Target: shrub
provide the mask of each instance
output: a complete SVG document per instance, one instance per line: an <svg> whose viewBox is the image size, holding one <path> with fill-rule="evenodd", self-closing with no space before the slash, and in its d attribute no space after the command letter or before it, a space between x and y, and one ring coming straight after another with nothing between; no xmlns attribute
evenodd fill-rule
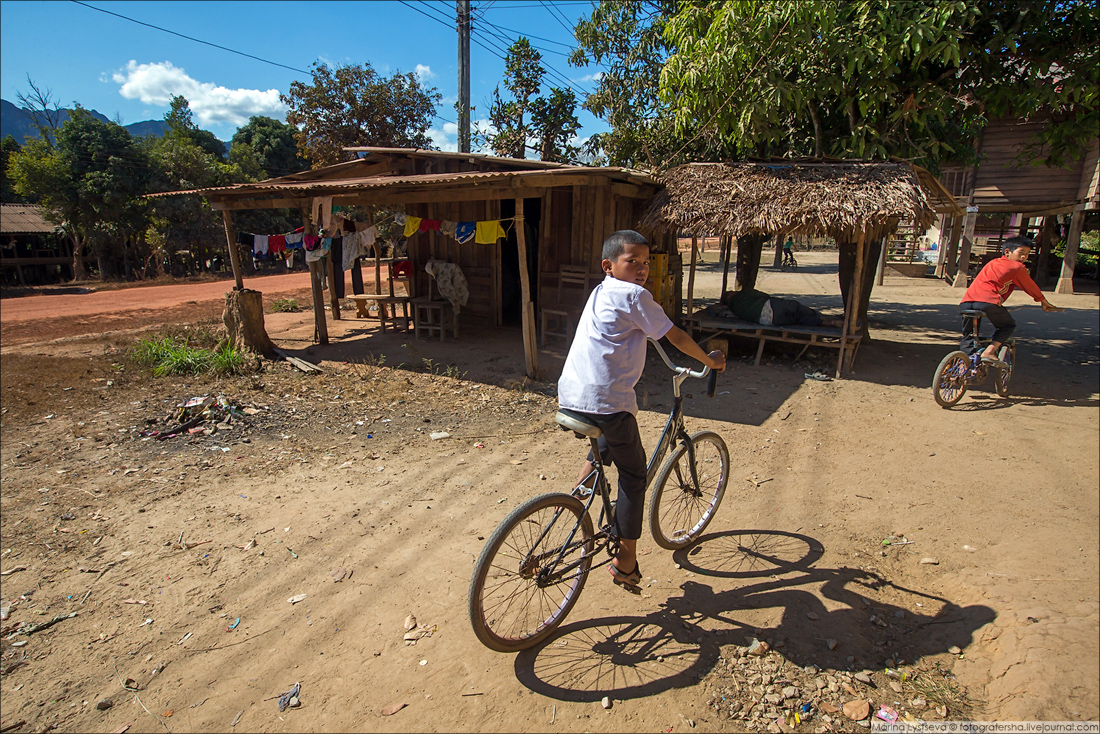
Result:
<svg viewBox="0 0 1100 734"><path fill-rule="evenodd" d="M298 312L302 310L296 299L277 299L273 302L272 309L273 312Z"/></svg>
<svg viewBox="0 0 1100 734"><path fill-rule="evenodd" d="M133 361L143 367L151 368L153 374L158 377L169 375L196 375L210 373L221 375L232 375L243 371L245 359L243 354L226 343L214 350L191 346L181 339L170 336L155 336L140 341L131 353Z"/></svg>

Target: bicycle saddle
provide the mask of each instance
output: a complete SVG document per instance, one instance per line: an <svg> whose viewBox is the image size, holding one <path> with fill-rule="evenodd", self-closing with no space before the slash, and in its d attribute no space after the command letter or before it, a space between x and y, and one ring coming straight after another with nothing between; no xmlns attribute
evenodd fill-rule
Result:
<svg viewBox="0 0 1100 734"><path fill-rule="evenodd" d="M961 309L959 312L960 315L966 317L972 317L981 318L986 315L984 311L973 309Z"/></svg>
<svg viewBox="0 0 1100 734"><path fill-rule="evenodd" d="M591 438L599 438L602 434L600 427L593 422L587 417L579 413L564 408L558 410L555 416L555 420L563 430L571 430L580 438L584 437Z"/></svg>

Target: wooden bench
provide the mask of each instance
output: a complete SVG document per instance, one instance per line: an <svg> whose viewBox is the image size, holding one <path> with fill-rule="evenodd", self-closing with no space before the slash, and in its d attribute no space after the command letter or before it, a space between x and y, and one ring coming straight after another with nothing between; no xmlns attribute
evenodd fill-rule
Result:
<svg viewBox="0 0 1100 734"><path fill-rule="evenodd" d="M730 316L716 315L714 305L685 318L685 323L696 340L723 335L737 336L757 340L758 344L754 366L759 366L765 344L769 341L799 344L804 346L795 359L799 359L811 346L838 349L848 349L843 365L849 369L853 366L861 338L859 334L849 334L841 341L841 329L832 327L787 326L767 326Z"/></svg>

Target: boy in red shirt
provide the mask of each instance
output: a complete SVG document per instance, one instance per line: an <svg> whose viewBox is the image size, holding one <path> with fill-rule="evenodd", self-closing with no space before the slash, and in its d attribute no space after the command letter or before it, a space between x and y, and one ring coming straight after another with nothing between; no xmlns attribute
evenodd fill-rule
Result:
<svg viewBox="0 0 1100 734"><path fill-rule="evenodd" d="M1006 308L1002 304L1017 286L1041 304L1044 311L1062 311L1046 299L1028 273L1025 264L1033 247L1033 240L1024 236L1017 236L1005 240L1003 256L986 264L967 290L960 305L960 310L982 310L996 329L991 342L980 355L984 363L999 366L1003 364L997 357L998 350L1015 330L1016 322ZM973 330L973 319L965 315L962 319L962 336L960 348L968 354L972 354L977 350L978 336Z"/></svg>

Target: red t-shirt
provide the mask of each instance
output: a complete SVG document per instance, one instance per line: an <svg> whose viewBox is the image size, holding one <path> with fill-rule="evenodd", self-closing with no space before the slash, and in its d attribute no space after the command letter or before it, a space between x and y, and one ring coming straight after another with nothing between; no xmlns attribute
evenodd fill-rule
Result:
<svg viewBox="0 0 1100 734"><path fill-rule="evenodd" d="M1002 256L986 264L965 293L962 302L976 302L1002 304L1017 286L1033 297L1036 302L1043 302L1043 297L1039 288L1029 275L1024 263L1014 261Z"/></svg>

